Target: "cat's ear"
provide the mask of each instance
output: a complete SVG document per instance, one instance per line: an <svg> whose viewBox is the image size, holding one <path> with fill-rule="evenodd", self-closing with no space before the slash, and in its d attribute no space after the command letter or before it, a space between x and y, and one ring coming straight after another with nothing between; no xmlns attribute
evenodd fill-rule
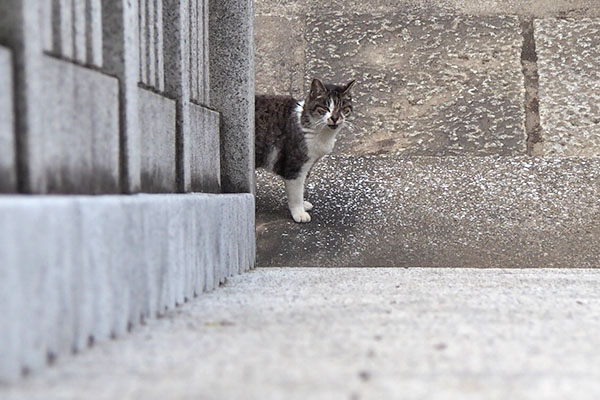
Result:
<svg viewBox="0 0 600 400"><path fill-rule="evenodd" d="M320 94L327 93L327 90L321 80L314 78L311 84L311 88L310 91L311 95L316 96Z"/></svg>
<svg viewBox="0 0 600 400"><path fill-rule="evenodd" d="M346 85L343 91L344 94L349 94L354 85L355 85L356 81L357 80L352 80Z"/></svg>

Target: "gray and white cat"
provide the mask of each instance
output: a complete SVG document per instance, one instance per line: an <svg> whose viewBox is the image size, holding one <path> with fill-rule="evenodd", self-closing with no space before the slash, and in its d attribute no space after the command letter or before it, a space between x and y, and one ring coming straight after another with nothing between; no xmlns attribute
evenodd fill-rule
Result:
<svg viewBox="0 0 600 400"><path fill-rule="evenodd" d="M318 79L313 79L308 97L303 101L297 101L289 96L255 96L255 160L257 168L263 168L282 177L285 183L288 204L293 220L299 223L310 222L312 216L307 212L313 208L312 204L304 200L304 186L311 169L319 159L332 152L336 140L336 136L353 110L351 90L355 82L354 80L344 86L324 84Z"/></svg>

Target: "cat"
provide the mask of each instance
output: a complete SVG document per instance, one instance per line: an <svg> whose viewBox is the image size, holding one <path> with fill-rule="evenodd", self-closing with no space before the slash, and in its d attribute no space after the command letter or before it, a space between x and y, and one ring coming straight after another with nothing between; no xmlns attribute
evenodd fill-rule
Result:
<svg viewBox="0 0 600 400"><path fill-rule="evenodd" d="M280 176L284 180L289 210L294 221L298 223L304 223L312 221L309 212L314 206L304 199L304 187L310 171L316 162L333 150L337 134L353 111L351 90L356 81L354 80L343 86L325 84L315 77L312 81L309 93L304 101L298 101L289 96L258 95L255 99L255 157L256 167L265 169Z"/></svg>

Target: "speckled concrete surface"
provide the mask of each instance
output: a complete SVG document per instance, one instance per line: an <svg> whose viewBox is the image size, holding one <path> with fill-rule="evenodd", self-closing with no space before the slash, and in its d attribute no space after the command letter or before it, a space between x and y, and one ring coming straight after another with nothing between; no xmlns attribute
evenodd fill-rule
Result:
<svg viewBox="0 0 600 400"><path fill-rule="evenodd" d="M399 10L415 12L426 12L440 14L488 15L514 15L544 17L553 16L567 17L600 16L600 4L595 0L460 0L375 0L363 1L331 0L326 2L318 0L255 0L257 14L286 15L297 14L302 15L309 11L316 12L325 12L336 10L349 13L380 12L387 13Z"/></svg>
<svg viewBox="0 0 600 400"><path fill-rule="evenodd" d="M258 265L267 267L280 266L301 266L342 267L346 266L501 267L600 267L600 158L543 159L524 157L426 157L410 158L388 157L338 157L329 157L316 166L309 180L307 199L314 204L311 224L295 224L286 207L283 188L279 180L265 173L259 172L257 196L257 233Z"/></svg>
<svg viewBox="0 0 600 400"><path fill-rule="evenodd" d="M600 387L600 270L342 269L261 269L230 280L224 287L137 329L121 340L100 344L90 351L70 359L59 359L55 366L11 388L0 387L2 400L111 399L342 399L349 400L382 399L599 399Z"/></svg>
<svg viewBox="0 0 600 400"><path fill-rule="evenodd" d="M509 16L485 17L414 15L398 12L388 15L318 14L307 19L306 81L315 76L336 82L343 82L353 78L359 82L353 91L355 100L354 135L346 137L336 145L341 152L353 154L456 155L516 155L525 153L524 81L520 57L523 40L518 18Z"/></svg>
<svg viewBox="0 0 600 400"><path fill-rule="evenodd" d="M578 20L544 19L535 21L535 33L538 58L540 109L540 116L545 138L544 151L547 156L600 156L600 18Z"/></svg>

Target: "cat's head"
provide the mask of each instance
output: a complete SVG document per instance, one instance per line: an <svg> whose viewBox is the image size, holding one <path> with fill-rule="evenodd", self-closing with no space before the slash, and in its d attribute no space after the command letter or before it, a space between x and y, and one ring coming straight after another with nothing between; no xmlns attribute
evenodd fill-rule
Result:
<svg viewBox="0 0 600 400"><path fill-rule="evenodd" d="M315 78L312 82L310 90L304 105L304 109L308 117L308 121L315 128L326 127L332 130L339 129L347 118L353 113L351 89L357 81L353 80L346 85L341 86L329 84L323 84L320 80Z"/></svg>

